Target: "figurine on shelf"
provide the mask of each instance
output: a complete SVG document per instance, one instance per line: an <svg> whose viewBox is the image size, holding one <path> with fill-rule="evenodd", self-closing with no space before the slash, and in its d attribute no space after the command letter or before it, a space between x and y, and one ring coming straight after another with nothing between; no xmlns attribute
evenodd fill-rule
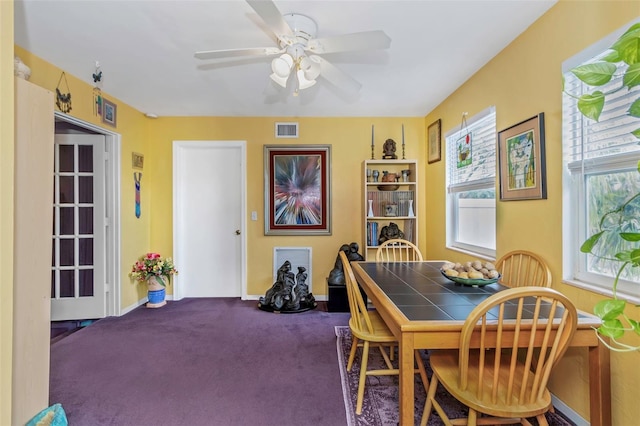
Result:
<svg viewBox="0 0 640 426"><path fill-rule="evenodd" d="M396 142L392 139L387 139L384 144L383 147L383 159L397 159L397 155L395 154L396 150Z"/></svg>
<svg viewBox="0 0 640 426"><path fill-rule="evenodd" d="M399 228L397 224L391 222L388 226L384 226L381 230L378 242L380 244L388 240L395 239L404 239L404 234Z"/></svg>

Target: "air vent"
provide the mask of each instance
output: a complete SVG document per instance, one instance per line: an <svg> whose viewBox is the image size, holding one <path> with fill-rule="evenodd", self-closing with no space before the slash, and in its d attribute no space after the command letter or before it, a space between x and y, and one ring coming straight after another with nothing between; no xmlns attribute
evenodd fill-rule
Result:
<svg viewBox="0 0 640 426"><path fill-rule="evenodd" d="M291 264L292 269L291 270L294 274L298 274L298 267L304 267L308 275L306 283L310 293L312 290L312 247L274 247L273 254L273 281L275 282L277 278L277 271L287 259Z"/></svg>
<svg viewBox="0 0 640 426"><path fill-rule="evenodd" d="M298 138L298 123L285 123L281 122L279 123L275 123L275 138Z"/></svg>

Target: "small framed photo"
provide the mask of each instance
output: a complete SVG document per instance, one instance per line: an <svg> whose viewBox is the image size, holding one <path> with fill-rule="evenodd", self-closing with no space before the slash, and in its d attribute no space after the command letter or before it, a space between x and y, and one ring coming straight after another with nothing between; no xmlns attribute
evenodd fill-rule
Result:
<svg viewBox="0 0 640 426"><path fill-rule="evenodd" d="M118 126L117 125L117 105L114 103L106 99L103 99L102 117L102 121L114 127Z"/></svg>
<svg viewBox="0 0 640 426"><path fill-rule="evenodd" d="M331 235L331 145L264 145L265 235Z"/></svg>
<svg viewBox="0 0 640 426"><path fill-rule="evenodd" d="M144 161L144 155L139 153L133 152L132 155L132 166L133 168L142 170L143 169Z"/></svg>
<svg viewBox="0 0 640 426"><path fill-rule="evenodd" d="M499 132L498 137L499 161L500 199L505 201L514 200L547 199L544 124L544 112Z"/></svg>
<svg viewBox="0 0 640 426"><path fill-rule="evenodd" d="M441 160L441 120L439 119L435 121L435 122L428 126L428 163L430 164Z"/></svg>

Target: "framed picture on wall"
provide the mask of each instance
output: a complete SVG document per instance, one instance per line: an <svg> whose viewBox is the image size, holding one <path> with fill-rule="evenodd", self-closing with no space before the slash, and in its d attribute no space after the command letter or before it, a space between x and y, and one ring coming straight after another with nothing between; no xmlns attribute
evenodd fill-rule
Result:
<svg viewBox="0 0 640 426"><path fill-rule="evenodd" d="M544 112L535 116L530 118L499 132L498 136L500 187L500 199L505 201L512 200L547 199L546 178L544 120Z"/></svg>
<svg viewBox="0 0 640 426"><path fill-rule="evenodd" d="M428 126L428 145L427 149L428 153L428 163L430 164L441 160L441 120L439 119L435 121L435 122Z"/></svg>
<svg viewBox="0 0 640 426"><path fill-rule="evenodd" d="M117 123L117 108L116 104L108 100L103 98L102 117L102 121L112 126L116 127Z"/></svg>
<svg viewBox="0 0 640 426"><path fill-rule="evenodd" d="M264 145L265 235L331 235L331 179L331 145Z"/></svg>

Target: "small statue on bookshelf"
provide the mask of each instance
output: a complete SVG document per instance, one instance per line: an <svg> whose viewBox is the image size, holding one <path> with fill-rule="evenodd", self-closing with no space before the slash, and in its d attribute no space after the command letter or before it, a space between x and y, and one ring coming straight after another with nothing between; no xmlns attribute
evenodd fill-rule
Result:
<svg viewBox="0 0 640 426"><path fill-rule="evenodd" d="M397 155L395 154L396 150L396 142L392 139L387 139L383 145L383 154L382 158L385 159L397 159Z"/></svg>
<svg viewBox="0 0 640 426"><path fill-rule="evenodd" d="M382 227L380 234L378 243L381 244L388 240L400 238L398 239L404 239L404 234L399 228L397 224L391 222L389 225Z"/></svg>

